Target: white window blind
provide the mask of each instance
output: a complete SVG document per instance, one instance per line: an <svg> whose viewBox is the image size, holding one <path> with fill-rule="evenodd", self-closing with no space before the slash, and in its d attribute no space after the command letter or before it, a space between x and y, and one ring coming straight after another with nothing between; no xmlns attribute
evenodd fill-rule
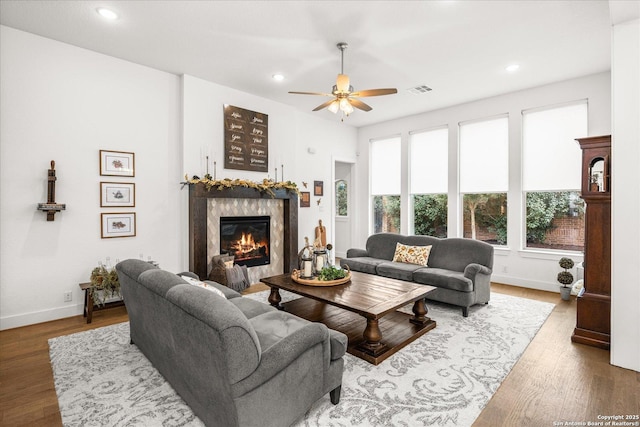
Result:
<svg viewBox="0 0 640 427"><path fill-rule="evenodd" d="M508 188L508 117L505 116L486 120L460 124L460 151L459 155L460 167L460 192L465 193L477 193L506 192Z"/></svg>
<svg viewBox="0 0 640 427"><path fill-rule="evenodd" d="M427 131L417 132L410 135L410 186L412 194L428 194L447 193L448 173L448 128L441 128Z"/></svg>
<svg viewBox="0 0 640 427"><path fill-rule="evenodd" d="M581 150L575 139L588 135L588 120L587 101L575 104L523 112L523 190L528 191L559 190L576 190L580 188L581 182Z"/></svg>
<svg viewBox="0 0 640 427"><path fill-rule="evenodd" d="M398 136L390 138L371 141L370 151L371 161L371 167L370 171L371 179L371 195L399 195L401 191L401 138Z"/></svg>

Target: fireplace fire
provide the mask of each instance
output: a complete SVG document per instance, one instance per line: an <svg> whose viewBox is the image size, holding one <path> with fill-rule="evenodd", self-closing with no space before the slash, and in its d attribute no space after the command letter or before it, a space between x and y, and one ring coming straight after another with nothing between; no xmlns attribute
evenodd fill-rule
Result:
<svg viewBox="0 0 640 427"><path fill-rule="evenodd" d="M239 265L254 266L265 265L270 264L270 252L269 248L270 240L270 216L244 216L240 217L220 217L220 253L225 254L234 255L234 262Z"/></svg>

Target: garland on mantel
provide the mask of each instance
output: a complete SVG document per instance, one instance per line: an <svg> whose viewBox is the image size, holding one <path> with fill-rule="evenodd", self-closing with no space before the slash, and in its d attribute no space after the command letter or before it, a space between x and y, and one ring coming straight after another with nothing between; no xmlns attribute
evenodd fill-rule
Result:
<svg viewBox="0 0 640 427"><path fill-rule="evenodd" d="M207 175L203 178L194 175L190 180L186 174L185 177L186 182L182 182L183 185L192 185L200 183L204 184L208 190L215 188L218 190L232 189L238 187L252 188L261 192L265 192L272 197L275 197L275 190L283 189L289 191L295 192L300 197L300 192L295 182L288 181L276 182L265 178L262 182L256 182L238 179L212 179L211 175Z"/></svg>

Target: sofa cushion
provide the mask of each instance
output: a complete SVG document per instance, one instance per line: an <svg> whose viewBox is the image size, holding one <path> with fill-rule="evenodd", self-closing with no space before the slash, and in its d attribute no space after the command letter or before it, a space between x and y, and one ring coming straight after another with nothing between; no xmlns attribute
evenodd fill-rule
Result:
<svg viewBox="0 0 640 427"><path fill-rule="evenodd" d="M493 265L493 257L494 249L492 245L482 241L465 238L449 238L441 239L432 249L429 259L429 266L432 267L462 272L468 264L474 263L482 265L492 269Z"/></svg>
<svg viewBox="0 0 640 427"><path fill-rule="evenodd" d="M407 281L412 281L414 271L418 270L425 267L419 265L406 263L388 261L382 263L378 265L376 270L378 275L395 279Z"/></svg>
<svg viewBox="0 0 640 427"><path fill-rule="evenodd" d="M246 298L234 298L229 300L233 304L240 309L241 312L249 319L253 318L262 314L276 310L276 308L268 304Z"/></svg>
<svg viewBox="0 0 640 427"><path fill-rule="evenodd" d="M462 272L460 272L437 268L423 267L413 271L413 281L423 284L464 292L473 292L473 283L470 279L466 278Z"/></svg>
<svg viewBox="0 0 640 427"><path fill-rule="evenodd" d="M422 266L427 266L429 256L432 246L417 246L405 245L399 242L396 245L393 261L396 262L414 264Z"/></svg>
<svg viewBox="0 0 640 427"><path fill-rule="evenodd" d="M261 348L263 352L267 351L269 347L286 337L290 335L297 330L301 329L310 323L309 321L279 310L275 310L259 315L249 320L258 338Z"/></svg>
<svg viewBox="0 0 640 427"><path fill-rule="evenodd" d="M343 267L347 264L351 271L355 271L362 272L370 274L376 274L376 267L380 264L384 262L389 262L389 260L380 259L368 257L358 257L354 258L344 258L340 260L340 266Z"/></svg>
<svg viewBox="0 0 640 427"><path fill-rule="evenodd" d="M185 280L173 273L159 269L150 269L141 273L138 277L138 282L153 292L163 297L166 297L167 292L173 287L179 284L188 284Z"/></svg>
<svg viewBox="0 0 640 427"><path fill-rule="evenodd" d="M392 260L394 255L397 242L401 240L404 236L393 233L378 233L368 237L366 244L366 248L367 252L370 257L376 258L388 261Z"/></svg>

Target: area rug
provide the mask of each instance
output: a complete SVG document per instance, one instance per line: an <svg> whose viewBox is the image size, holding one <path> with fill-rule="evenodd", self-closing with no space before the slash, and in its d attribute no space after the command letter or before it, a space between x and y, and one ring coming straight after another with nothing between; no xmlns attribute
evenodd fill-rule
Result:
<svg viewBox="0 0 640 427"><path fill-rule="evenodd" d="M472 307L467 318L462 317L460 309L434 303L428 304L429 316L437 322L437 327L377 366L346 354L341 400L338 405L331 405L328 395L319 400L295 426L470 426L517 361L553 309L553 304L493 293L490 304ZM137 348L129 343L129 326L127 322L49 340L51 361L61 414L64 426L204 426L201 422ZM266 303L267 290L246 296ZM296 297L283 293L283 302Z"/></svg>

